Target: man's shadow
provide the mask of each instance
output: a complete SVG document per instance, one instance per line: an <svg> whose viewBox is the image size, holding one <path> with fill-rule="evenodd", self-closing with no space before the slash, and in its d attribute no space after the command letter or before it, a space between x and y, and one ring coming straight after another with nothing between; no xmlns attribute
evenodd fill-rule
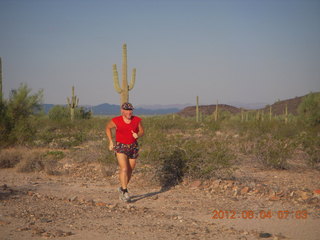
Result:
<svg viewBox="0 0 320 240"><path fill-rule="evenodd" d="M147 193L145 194L135 195L130 197L130 203L133 203L145 198L151 197L165 192L169 190L170 190L171 187L162 187L159 191Z"/></svg>

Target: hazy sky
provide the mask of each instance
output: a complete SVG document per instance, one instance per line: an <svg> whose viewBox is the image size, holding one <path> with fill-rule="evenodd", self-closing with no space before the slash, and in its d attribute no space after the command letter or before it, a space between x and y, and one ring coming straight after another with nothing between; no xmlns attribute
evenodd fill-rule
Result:
<svg viewBox="0 0 320 240"><path fill-rule="evenodd" d="M44 88L44 103L62 104L66 103L66 97L71 96L71 86L75 86L76 95L80 98L80 104L95 104L108 103L119 104L121 96L113 89L112 65L117 64L121 81L121 68L122 44L126 42L128 50L128 79L133 68L137 68L136 85L130 93L130 101L136 104L177 104L194 103L198 94L201 104L214 104L218 99L220 103L253 103L260 102L269 103L306 94L312 91L320 91L320 0L233 0L211 1L207 0L51 0L0 0L0 54L3 64L3 85L5 97L8 97L10 90L18 87L20 83L26 83L34 92Z"/></svg>

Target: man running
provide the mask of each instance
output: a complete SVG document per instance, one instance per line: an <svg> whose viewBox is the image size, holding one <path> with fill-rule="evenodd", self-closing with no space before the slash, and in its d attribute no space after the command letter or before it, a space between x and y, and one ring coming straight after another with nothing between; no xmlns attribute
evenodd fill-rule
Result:
<svg viewBox="0 0 320 240"><path fill-rule="evenodd" d="M122 104L121 109L121 116L116 117L112 119L107 123L106 128L106 134L108 138L109 142L109 150L111 151L115 150L120 170L119 173L119 178L121 186L118 188L120 195L120 200L127 202L129 202L130 198L127 187L131 177L133 169L134 169L136 164L136 160L138 156L139 148L138 144L137 139L143 136L144 130L141 121L142 119L136 116L133 116L133 107L131 103L126 102ZM114 145L112 138L112 134L111 129L116 128L116 144Z"/></svg>

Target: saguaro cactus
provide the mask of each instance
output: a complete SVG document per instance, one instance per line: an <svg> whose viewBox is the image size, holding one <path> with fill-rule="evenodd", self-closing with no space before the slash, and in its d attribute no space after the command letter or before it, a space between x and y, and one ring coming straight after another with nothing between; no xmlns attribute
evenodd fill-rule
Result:
<svg viewBox="0 0 320 240"><path fill-rule="evenodd" d="M119 79L118 75L117 68L116 64L113 65L113 73L114 87L117 92L121 95L121 106L124 102L128 102L129 100L129 91L133 89L135 82L136 75L136 71L135 67L132 71L130 85L128 85L127 76L127 48L126 44L123 44L122 61L122 89L119 84Z"/></svg>
<svg viewBox="0 0 320 240"><path fill-rule="evenodd" d="M197 95L196 100L196 122L199 122L199 98Z"/></svg>
<svg viewBox="0 0 320 240"><path fill-rule="evenodd" d="M272 118L272 106L270 104L269 109L269 119L271 122Z"/></svg>
<svg viewBox="0 0 320 240"><path fill-rule="evenodd" d="M289 123L288 122L288 106L286 103L285 108L285 124Z"/></svg>
<svg viewBox="0 0 320 240"><path fill-rule="evenodd" d="M72 96L70 101L69 97L67 97L67 99L68 105L70 109L71 121L75 120L74 119L75 112L75 108L77 107L79 102L79 98L76 98L78 97L74 95L74 86L72 86Z"/></svg>
<svg viewBox="0 0 320 240"><path fill-rule="evenodd" d="M215 122L216 121L218 120L218 101L217 99L216 107L214 115Z"/></svg>
<svg viewBox="0 0 320 240"><path fill-rule="evenodd" d="M242 107L241 110L241 122L244 122L244 111Z"/></svg>
<svg viewBox="0 0 320 240"><path fill-rule="evenodd" d="M0 56L0 103L1 103L3 99L2 86L2 60Z"/></svg>

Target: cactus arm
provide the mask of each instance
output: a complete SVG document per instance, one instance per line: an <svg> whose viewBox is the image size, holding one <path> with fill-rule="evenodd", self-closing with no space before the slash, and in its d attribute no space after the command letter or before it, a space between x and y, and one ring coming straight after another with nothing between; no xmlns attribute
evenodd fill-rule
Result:
<svg viewBox="0 0 320 240"><path fill-rule="evenodd" d="M199 108L198 104L199 100L197 99L199 99L197 95L196 97L196 122L200 121L199 120Z"/></svg>
<svg viewBox="0 0 320 240"><path fill-rule="evenodd" d="M69 97L67 97L68 106L72 107L71 106L71 105Z"/></svg>
<svg viewBox="0 0 320 240"><path fill-rule="evenodd" d="M118 74L116 64L114 64L113 67L113 73L114 87L116 91L120 94L121 94L122 90L120 87L119 82Z"/></svg>
<svg viewBox="0 0 320 240"><path fill-rule="evenodd" d="M128 89L129 91L133 89L135 83L136 75L136 71L135 67L132 71L132 74L130 84Z"/></svg>

